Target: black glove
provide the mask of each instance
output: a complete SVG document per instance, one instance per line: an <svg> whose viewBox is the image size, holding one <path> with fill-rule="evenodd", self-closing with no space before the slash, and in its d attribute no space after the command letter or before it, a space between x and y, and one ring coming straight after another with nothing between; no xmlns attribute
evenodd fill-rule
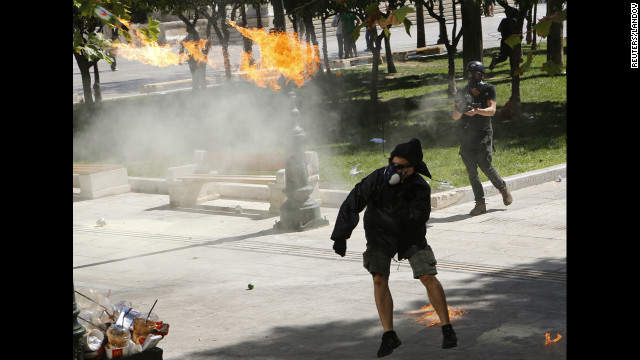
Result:
<svg viewBox="0 0 640 360"><path fill-rule="evenodd" d="M342 257L344 257L346 254L346 241L345 239L341 239L339 240L334 240L334 243L333 248L335 252L336 253Z"/></svg>

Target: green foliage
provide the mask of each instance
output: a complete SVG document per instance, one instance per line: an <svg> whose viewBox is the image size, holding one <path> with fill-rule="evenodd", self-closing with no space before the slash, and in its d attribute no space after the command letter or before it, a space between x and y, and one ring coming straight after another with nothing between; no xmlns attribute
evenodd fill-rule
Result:
<svg viewBox="0 0 640 360"><path fill-rule="evenodd" d="M552 22L561 23L566 20L567 16L567 12L565 9L550 15L539 20L533 27L536 31L537 35L543 38L548 37L550 30Z"/></svg>
<svg viewBox="0 0 640 360"><path fill-rule="evenodd" d="M148 41L157 41L158 39L158 35L160 34L160 30L157 26L161 23L159 21L154 19L150 16L149 15L148 22L148 26L146 27L140 27L139 30L144 34Z"/></svg>
<svg viewBox="0 0 640 360"><path fill-rule="evenodd" d="M104 60L110 63L113 61L108 51L111 43L111 39L105 39L103 35L96 30L101 26L115 26L115 24L106 24L104 20L95 15L94 11L98 5L107 9L115 16L125 20L129 20L129 12L126 7L130 5L130 0L107 0L99 2L92 0L73 0L74 9L73 14L74 29L73 40L73 46L74 52L83 56L92 64L99 60Z"/></svg>
<svg viewBox="0 0 640 360"><path fill-rule="evenodd" d="M411 36L410 32L410 28L412 24L410 20L406 18L406 15L416 11L414 9L408 6L402 6L401 8L390 11L388 17L383 16L379 9L379 2L373 2L364 7L365 13L369 15L365 21L354 29L353 34L355 41L359 38L362 27L372 28L376 23L384 31L387 38L390 38L389 26L394 25L403 24L408 35Z"/></svg>

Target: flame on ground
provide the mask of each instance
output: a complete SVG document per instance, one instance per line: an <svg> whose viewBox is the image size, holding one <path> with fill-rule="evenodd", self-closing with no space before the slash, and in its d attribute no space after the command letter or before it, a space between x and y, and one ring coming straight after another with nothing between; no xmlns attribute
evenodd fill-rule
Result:
<svg viewBox="0 0 640 360"><path fill-rule="evenodd" d="M243 53L239 70L245 73L244 77L255 82L258 86L265 87L270 86L272 90L277 90L281 87L276 83L281 74L287 82L292 81L298 86L302 86L306 80L318 71L321 63L317 46L308 44L304 46L297 38L297 33L275 32L269 32L264 29L249 29L238 26L231 20L229 24L260 47L260 61L252 63L252 59L247 53Z"/></svg>
<svg viewBox="0 0 640 360"><path fill-rule="evenodd" d="M545 345L549 345L558 341L563 338L562 337L560 334L557 334L556 338L552 340L550 338L550 333L546 333L545 336Z"/></svg>
<svg viewBox="0 0 640 360"><path fill-rule="evenodd" d="M440 320L432 305L424 305L418 310L407 313L408 316L412 317L414 321L421 324L425 324L426 327L434 326L436 324L440 322ZM462 317L463 315L468 313L468 311L459 309L455 309L448 305L447 308L449 315L450 320L458 319Z"/></svg>

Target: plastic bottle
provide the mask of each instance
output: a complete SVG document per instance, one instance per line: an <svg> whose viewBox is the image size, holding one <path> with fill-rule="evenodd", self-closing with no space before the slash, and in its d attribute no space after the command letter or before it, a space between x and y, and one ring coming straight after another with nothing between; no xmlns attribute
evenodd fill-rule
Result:
<svg viewBox="0 0 640 360"><path fill-rule="evenodd" d="M445 181L440 183L439 189L444 190L450 190L454 188L449 181Z"/></svg>

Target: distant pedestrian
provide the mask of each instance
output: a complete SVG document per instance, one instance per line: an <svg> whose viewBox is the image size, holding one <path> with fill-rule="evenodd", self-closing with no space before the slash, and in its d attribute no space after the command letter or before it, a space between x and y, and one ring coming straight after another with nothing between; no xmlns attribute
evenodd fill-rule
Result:
<svg viewBox="0 0 640 360"><path fill-rule="evenodd" d="M504 205L511 205L512 197L504 181L492 164L493 133L492 124L492 117L496 112L497 95L495 86L484 82L485 72L484 65L478 61L471 61L466 67L464 75L468 80L468 84L459 89L454 101L455 105L452 114L454 120L461 120L462 133L459 153L466 168L474 196L475 206L470 213L471 217L486 213L486 206L483 187L478 174L478 166L500 193L502 194Z"/></svg>
<svg viewBox="0 0 640 360"><path fill-rule="evenodd" d="M355 40L353 32L360 22L356 15L350 12L346 12L341 15L341 20L343 24L343 32L344 44L345 58L357 57L357 52Z"/></svg>
<svg viewBox="0 0 640 360"><path fill-rule="evenodd" d="M337 39L338 47L339 59L342 59L344 55L343 52L344 48L343 37L342 31L343 33L343 25L341 19L341 14L336 14L333 19L331 26L336 28L335 34Z"/></svg>
<svg viewBox="0 0 640 360"><path fill-rule="evenodd" d="M488 17L493 17L494 15L494 10L495 0L484 0L485 16Z"/></svg>
<svg viewBox="0 0 640 360"><path fill-rule="evenodd" d="M499 23L498 30L501 34L500 47L500 51L498 55L493 58L488 68L492 71L495 65L504 61L511 57L512 49L506 42L506 41L511 35L519 33L517 26L517 18L508 15Z"/></svg>
<svg viewBox="0 0 640 360"><path fill-rule="evenodd" d="M374 299L384 332L377 356L382 357L391 353L402 344L393 328L393 301L388 284L390 273L391 260L397 254L399 260L408 259L413 272L414 279L419 279L426 289L427 295L441 322L443 337L442 348L451 348L457 346L457 336L451 324L444 290L436 276L437 272L435 256L426 239L426 223L431 215L430 185L419 174L432 178L424 161L419 139L413 138L408 142L397 145L390 155L388 166L376 170L364 178L350 192L340 208L331 237L334 242L333 250L342 257L346 255L346 240L350 238L353 230L358 225L360 212L365 211L363 219L366 242L366 250L363 254L363 265L372 276L374 291Z"/></svg>
<svg viewBox="0 0 640 360"><path fill-rule="evenodd" d="M107 25L103 25L102 31L105 38L110 40L113 42L119 38L118 28L112 28ZM109 54L112 59L112 62L110 66L112 71L117 71L116 51L116 47L110 47L108 51Z"/></svg>

